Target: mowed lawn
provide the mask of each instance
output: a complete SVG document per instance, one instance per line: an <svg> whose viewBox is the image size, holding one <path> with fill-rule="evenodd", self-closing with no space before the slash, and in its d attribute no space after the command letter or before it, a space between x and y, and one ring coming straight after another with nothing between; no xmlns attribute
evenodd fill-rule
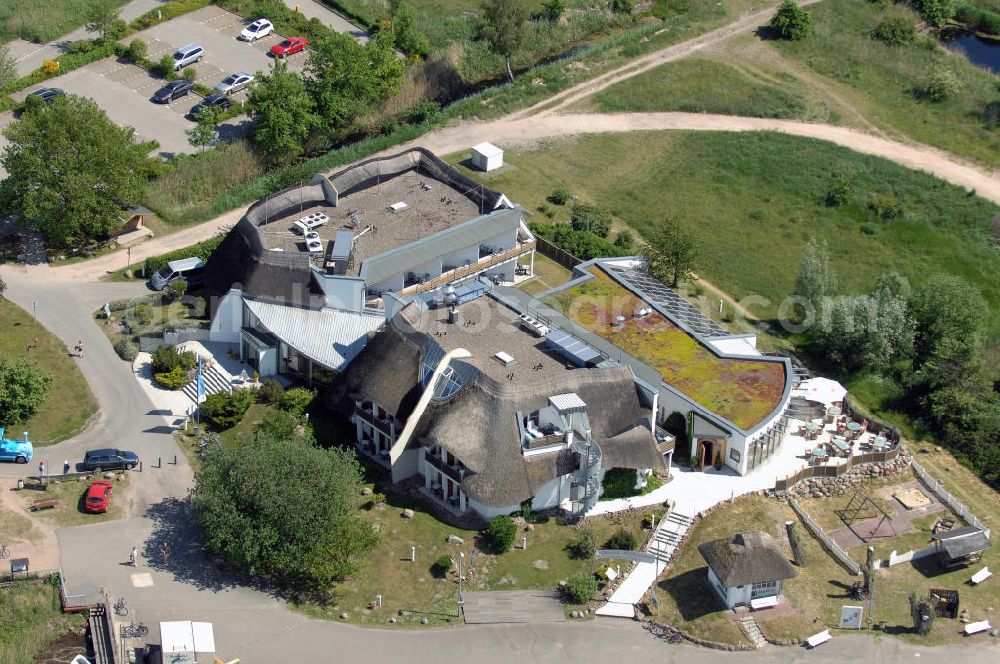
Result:
<svg viewBox="0 0 1000 664"><path fill-rule="evenodd" d="M595 565L591 560L571 557L568 547L579 538L580 527L563 525L555 519L535 524L530 532L520 527L512 550L499 555L491 553L476 531L453 527L440 521L419 504L397 496L389 496L388 502L372 509L361 509L360 516L378 527L380 543L357 575L332 589L333 600L328 606L302 605L301 609L314 616L333 620L346 611L351 622L373 625L386 625L390 617L395 617L399 625L419 626L425 617L431 626L443 626L456 621L457 573L453 570L443 578L432 570L435 560L445 555L457 560L459 552L465 553L465 572L471 563L473 572L464 585L465 591L492 590L556 589L557 582L576 572L590 572ZM632 513L587 519L584 525L595 533L598 546L602 546L620 526L632 531L641 544L650 531L640 529L643 513ZM382 607L371 611L367 608L377 595L382 595ZM461 538L465 544L451 544L447 540L450 534ZM408 507L414 510L414 518L402 518L402 511ZM410 562L411 547L416 547L416 562ZM527 550L521 548L522 536L527 538ZM601 561L605 566L619 564L612 561ZM661 508L650 508L659 516Z"/></svg>
<svg viewBox="0 0 1000 664"><path fill-rule="evenodd" d="M766 132L678 132L665 131L585 136L506 150L507 168L485 176L467 171L531 210L548 205L558 222L569 218L569 206L554 206L545 199L555 188L563 185L582 200L605 205L621 220L649 239L665 216L678 215L696 226L702 238L703 265L700 274L738 300L750 295L765 296L767 304L751 303L750 314L766 318L777 317L781 301L792 291L804 245L811 237L827 240L843 293L866 292L880 273L897 270L917 286L930 274L944 271L964 278L981 290L990 305L989 332L994 349L1000 336L1000 257L991 225L998 207L965 191L930 176L820 141ZM894 196L904 213L896 219L882 220L867 208L873 196ZM847 206L827 207L826 194L838 176L848 177L853 193Z"/></svg>
<svg viewBox="0 0 1000 664"><path fill-rule="evenodd" d="M45 42L52 40L86 24L86 11L94 0L6 0L0 4L0 45L18 37L32 41ZM121 7L128 0L112 0L112 4Z"/></svg>
<svg viewBox="0 0 1000 664"><path fill-rule="evenodd" d="M30 314L7 300L0 298L0 356L9 358L28 357L54 379L46 398L34 416L25 422L9 422L4 420L0 412L0 424L7 427L7 435L17 439L23 431L28 431L30 439L36 446L52 444L73 435L96 412L97 404L82 374L62 342L33 319ZM39 347L28 349L37 337Z"/></svg>

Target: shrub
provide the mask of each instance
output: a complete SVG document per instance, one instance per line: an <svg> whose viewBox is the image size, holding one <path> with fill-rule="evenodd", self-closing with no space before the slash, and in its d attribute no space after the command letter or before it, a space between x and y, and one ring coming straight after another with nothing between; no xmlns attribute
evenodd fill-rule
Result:
<svg viewBox="0 0 1000 664"><path fill-rule="evenodd" d="M514 520L510 516L502 515L491 519L486 530L486 535L489 542L498 553L503 553L510 550L514 542L517 531L517 526Z"/></svg>
<svg viewBox="0 0 1000 664"><path fill-rule="evenodd" d="M929 23L936 27L942 26L955 15L956 9L954 0L918 0L922 15L925 19Z"/></svg>
<svg viewBox="0 0 1000 664"><path fill-rule="evenodd" d="M634 11L636 4L636 0L611 0L610 5L612 12L619 14L629 14Z"/></svg>
<svg viewBox="0 0 1000 664"><path fill-rule="evenodd" d="M959 82L957 77L953 71L945 66L940 64L935 64L930 69L922 84L923 92L927 99L933 102L942 102L955 95L959 89Z"/></svg>
<svg viewBox="0 0 1000 664"><path fill-rule="evenodd" d="M32 416L45 399L54 379L28 359L16 358L11 359L0 357L0 417L5 424L12 424L16 422L22 422Z"/></svg>
<svg viewBox="0 0 1000 664"><path fill-rule="evenodd" d="M597 592L598 588L597 582L593 574L585 572L579 572L570 576L567 580L564 590L566 598L572 603L577 604L583 604L590 601Z"/></svg>
<svg viewBox="0 0 1000 664"><path fill-rule="evenodd" d="M263 434L278 440L287 440L298 435L299 427L303 425L300 419L291 414L284 411L276 410L269 410L255 430L263 432Z"/></svg>
<svg viewBox="0 0 1000 664"><path fill-rule="evenodd" d="M204 318L207 308L207 299L199 296L194 298L189 304L191 310L190 315L195 318Z"/></svg>
<svg viewBox="0 0 1000 664"><path fill-rule="evenodd" d="M1000 14L983 9L980 13L975 25L977 30L983 33L996 36L1000 34Z"/></svg>
<svg viewBox="0 0 1000 664"><path fill-rule="evenodd" d="M122 339L114 344L114 349L120 358L130 362L135 360L139 351L138 347L129 339Z"/></svg>
<svg viewBox="0 0 1000 664"><path fill-rule="evenodd" d="M900 217L903 213L902 208L897 198L891 195L873 195L868 204L868 209L872 211L878 218L886 220Z"/></svg>
<svg viewBox="0 0 1000 664"><path fill-rule="evenodd" d="M316 395L315 391L300 387L296 387L286 390L279 403L280 408L297 416L302 416L313 401Z"/></svg>
<svg viewBox="0 0 1000 664"><path fill-rule="evenodd" d="M153 319L153 312L152 305L148 303L140 303L130 310L126 310L125 316L131 320L133 325L143 327L149 325Z"/></svg>
<svg viewBox="0 0 1000 664"><path fill-rule="evenodd" d="M192 378L188 374L188 372L179 365L168 371L159 373L154 373L154 378L156 382L165 388L171 390L176 390L181 388L191 382Z"/></svg>
<svg viewBox="0 0 1000 664"><path fill-rule="evenodd" d="M912 43L916 35L916 31L914 23L906 17L900 16L891 16L882 19L874 29L869 33L871 38L882 42L891 47L897 47Z"/></svg>
<svg viewBox="0 0 1000 664"><path fill-rule="evenodd" d="M597 548L597 544L596 537L593 531L588 528L583 528L580 532L579 538L571 545L571 552L574 557L581 559L590 559L595 555Z"/></svg>
<svg viewBox="0 0 1000 664"><path fill-rule="evenodd" d="M171 371L175 368L179 367L185 370L193 369L197 363L197 356L191 351L179 352L175 346L168 346L164 345L157 348L153 353L151 358L153 373L163 373Z"/></svg>
<svg viewBox="0 0 1000 664"><path fill-rule="evenodd" d="M438 103L430 99L422 99L408 109L405 114L406 121L412 124L421 124L428 123L437 119L440 113L440 107Z"/></svg>
<svg viewBox="0 0 1000 664"><path fill-rule="evenodd" d="M192 67L187 67L182 71L181 76L186 81L194 83L196 81L198 73L197 70Z"/></svg>
<svg viewBox="0 0 1000 664"><path fill-rule="evenodd" d="M811 17L806 11L791 0L784 0L777 10L770 23L780 38L793 41L803 40L811 34Z"/></svg>
<svg viewBox="0 0 1000 664"><path fill-rule="evenodd" d="M620 527L605 544L605 548L617 550L634 550L637 546L636 536L630 531Z"/></svg>
<svg viewBox="0 0 1000 664"><path fill-rule="evenodd" d="M148 47L145 41L137 38L131 41L128 46L126 54L127 59L134 63L138 63L145 60L148 54Z"/></svg>
<svg viewBox="0 0 1000 664"><path fill-rule="evenodd" d="M174 281L170 282L167 288L168 294L172 300L178 300L186 294L188 287L188 283L186 279L175 279Z"/></svg>
<svg viewBox="0 0 1000 664"><path fill-rule="evenodd" d="M210 239L191 246L180 249L164 254L147 258L144 263L144 271L146 275L150 275L156 272L168 262L189 257L197 257L207 263L211 255L220 244L226 235L218 235Z"/></svg>
<svg viewBox="0 0 1000 664"><path fill-rule="evenodd" d="M603 489L602 498L606 500L629 497L639 495L642 491L636 488L637 476L635 469L625 468L612 468L607 470L602 481Z"/></svg>
<svg viewBox="0 0 1000 664"><path fill-rule="evenodd" d="M839 207L849 203L853 192L851 182L845 177L837 177L831 185L826 194L825 199L825 204L829 207Z"/></svg>
<svg viewBox="0 0 1000 664"><path fill-rule="evenodd" d="M155 63L150 68L150 72L165 79L174 73L174 62L171 54L166 53Z"/></svg>
<svg viewBox="0 0 1000 664"><path fill-rule="evenodd" d="M564 187L560 186L553 190L553 192L548 196L547 200L553 204L564 205L571 199L571 193Z"/></svg>
<svg viewBox="0 0 1000 664"><path fill-rule="evenodd" d="M44 60L42 67L42 71L47 75L53 75L57 73L60 69L60 65L58 61L52 60Z"/></svg>
<svg viewBox="0 0 1000 664"><path fill-rule="evenodd" d="M752 219L757 221L762 220L766 217L766 211L762 208L757 208L750 212L749 217Z"/></svg>
<svg viewBox="0 0 1000 664"><path fill-rule="evenodd" d="M612 222L611 212L603 206L584 203L579 203L572 206L571 225L574 230L584 232L589 232L602 238L607 238Z"/></svg>
<svg viewBox="0 0 1000 664"><path fill-rule="evenodd" d="M431 573L438 578L444 578L451 569L453 564L453 561L451 557L447 555L441 555L434 563L431 568Z"/></svg>
<svg viewBox="0 0 1000 664"><path fill-rule="evenodd" d="M866 222L860 225L861 232L867 235L877 235L880 229L879 229L878 225L871 222Z"/></svg>
<svg viewBox="0 0 1000 664"><path fill-rule="evenodd" d="M378 492L373 492L368 501L366 505L368 509L372 509L378 505L386 502L385 494Z"/></svg>
<svg viewBox="0 0 1000 664"><path fill-rule="evenodd" d="M92 41L84 39L70 42L67 48L67 52L75 54L87 53L93 50L95 46Z"/></svg>
<svg viewBox="0 0 1000 664"><path fill-rule="evenodd" d="M566 10L566 0L548 0L543 5L543 14L547 20L554 23L558 22Z"/></svg>
<svg viewBox="0 0 1000 664"><path fill-rule="evenodd" d="M263 403L276 404L280 403L285 394L285 388L276 380L269 377L261 386L258 391L258 399Z"/></svg>
<svg viewBox="0 0 1000 664"><path fill-rule="evenodd" d="M619 231L613 244L618 248L628 251L632 249L634 242L634 238L631 232L632 231L626 230Z"/></svg>
<svg viewBox="0 0 1000 664"><path fill-rule="evenodd" d="M591 232L574 230L570 225L561 223L545 224L530 222L529 227L535 235L548 241L579 259L584 260L595 258L620 255L621 250L605 238L600 237Z"/></svg>
<svg viewBox="0 0 1000 664"><path fill-rule="evenodd" d="M249 407L256 399L256 391L249 389L237 389L230 394L223 392L208 395L201 405L201 415L208 424L218 429L228 429L237 425Z"/></svg>

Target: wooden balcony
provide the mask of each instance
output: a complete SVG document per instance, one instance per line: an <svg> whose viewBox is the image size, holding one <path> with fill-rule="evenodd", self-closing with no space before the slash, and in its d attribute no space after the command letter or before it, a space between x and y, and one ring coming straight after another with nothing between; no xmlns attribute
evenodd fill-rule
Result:
<svg viewBox="0 0 1000 664"><path fill-rule="evenodd" d="M429 291L457 280L480 273L495 266L519 257L535 249L535 240L527 242L519 242L516 246L501 252L485 257L474 263L456 268L443 273L439 276L419 284L409 286L399 291L398 295L410 295Z"/></svg>

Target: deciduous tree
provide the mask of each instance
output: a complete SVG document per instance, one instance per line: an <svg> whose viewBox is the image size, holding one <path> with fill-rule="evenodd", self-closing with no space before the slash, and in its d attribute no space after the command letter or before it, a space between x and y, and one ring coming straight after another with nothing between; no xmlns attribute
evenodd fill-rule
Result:
<svg viewBox="0 0 1000 664"><path fill-rule="evenodd" d="M694 229L677 217L667 217L658 225L655 235L650 243L650 271L658 278L676 288L680 282L692 276L700 261L700 239Z"/></svg>
<svg viewBox="0 0 1000 664"><path fill-rule="evenodd" d="M972 286L960 278L951 275L940 274L932 276L915 292L911 302L912 314L916 324L915 349L915 365L919 367L943 352L952 357L962 354L973 356L978 354L982 346L987 309L987 305L982 295Z"/></svg>
<svg viewBox="0 0 1000 664"><path fill-rule="evenodd" d="M16 359L0 358L0 423L7 425L23 422L33 415L44 400L52 384L52 377L36 366L36 364L26 359Z"/></svg>
<svg viewBox="0 0 1000 664"><path fill-rule="evenodd" d="M807 11L791 0L784 0L777 10L771 21L771 25L782 39L796 41L804 39L810 35L812 30L811 18Z"/></svg>
<svg viewBox="0 0 1000 664"><path fill-rule="evenodd" d="M17 79L16 63L14 59L11 55L6 45L0 45L0 93L2 93L10 87Z"/></svg>
<svg viewBox="0 0 1000 664"><path fill-rule="evenodd" d="M481 6L482 20L480 31L482 38L486 40L492 51L504 59L510 82L515 81L511 66L511 60L520 50L524 41L529 13L524 0L485 0Z"/></svg>
<svg viewBox="0 0 1000 664"><path fill-rule="evenodd" d="M270 73L258 76L247 98L247 105L254 119L253 140L273 162L285 161L302 153L307 139L320 120L314 111L315 105L299 75L288 71L287 63L279 60L275 62Z"/></svg>
<svg viewBox="0 0 1000 664"><path fill-rule="evenodd" d="M204 531L206 547L246 573L268 577L283 586L322 591L332 583L350 577L378 541L372 526L356 517L357 503L361 490L362 470L353 453L343 448L319 449L306 437L279 438L257 431L238 447L213 446L205 454L192 496L195 514Z"/></svg>
<svg viewBox="0 0 1000 664"><path fill-rule="evenodd" d="M9 175L0 184L0 198L22 213L24 220L35 225L52 245L63 246L103 239L123 224L121 205L140 200L154 165L147 156L149 147L138 142L131 127L119 127L110 121L104 111L89 99L70 95L57 98L46 104L31 103L20 118L9 125L3 132L9 142L0 159Z"/></svg>
<svg viewBox="0 0 1000 664"><path fill-rule="evenodd" d="M814 315L818 315L823 309L824 299L833 296L837 290L837 280L836 275L829 266L829 257L826 240L818 242L813 237L806 245L800 265L799 273L792 293L812 306ZM802 312L802 319L806 318L807 312Z"/></svg>
<svg viewBox="0 0 1000 664"><path fill-rule="evenodd" d="M88 31L100 33L101 38L114 31L118 17L118 9L115 3L110 0L90 0L86 10L86 27Z"/></svg>

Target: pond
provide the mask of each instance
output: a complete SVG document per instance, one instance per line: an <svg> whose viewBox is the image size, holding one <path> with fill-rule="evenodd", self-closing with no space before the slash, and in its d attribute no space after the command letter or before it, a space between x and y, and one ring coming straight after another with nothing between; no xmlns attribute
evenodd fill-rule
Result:
<svg viewBox="0 0 1000 664"><path fill-rule="evenodd" d="M994 74L1000 76L1000 41L988 40L980 37L973 33L957 30L942 31L941 38L948 49L965 55L972 64L990 71Z"/></svg>

